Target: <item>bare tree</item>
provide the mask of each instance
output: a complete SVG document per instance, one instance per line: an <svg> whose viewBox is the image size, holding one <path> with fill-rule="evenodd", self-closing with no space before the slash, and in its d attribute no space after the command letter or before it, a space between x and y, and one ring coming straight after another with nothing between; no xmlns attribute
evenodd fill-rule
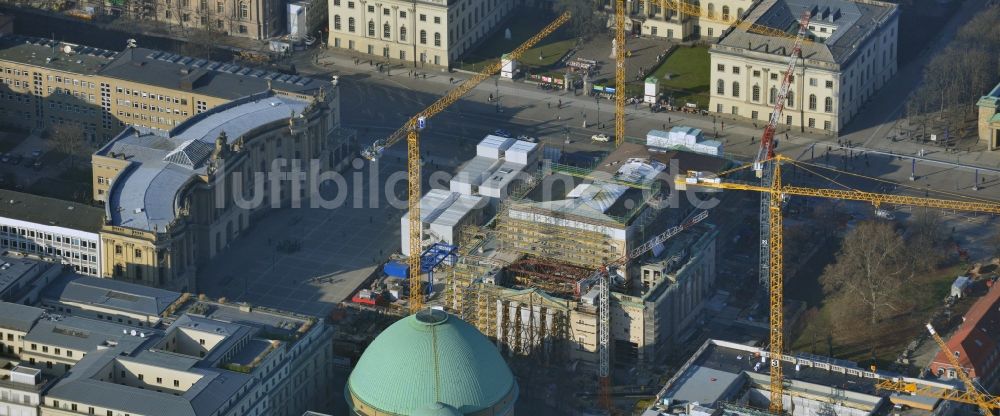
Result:
<svg viewBox="0 0 1000 416"><path fill-rule="evenodd" d="M604 30L607 22L607 14L598 11L595 7L595 2L587 0L558 0L555 5L556 12L562 13L567 11L571 12L573 18L569 23L569 28L574 37L588 39Z"/></svg>
<svg viewBox="0 0 1000 416"><path fill-rule="evenodd" d="M835 304L834 314L838 316L837 322L855 327L858 321L862 321L869 340L877 334L878 328L883 319L898 313L902 307L901 290L904 282L912 273L904 239L888 222L862 222L846 235L841 250L837 253L836 261L824 270L820 280L825 292L834 298L827 300Z"/></svg>

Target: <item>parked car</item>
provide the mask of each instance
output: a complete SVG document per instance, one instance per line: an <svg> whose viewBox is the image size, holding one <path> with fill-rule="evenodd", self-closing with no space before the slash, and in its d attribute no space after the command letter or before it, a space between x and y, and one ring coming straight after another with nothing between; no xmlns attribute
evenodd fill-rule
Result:
<svg viewBox="0 0 1000 416"><path fill-rule="evenodd" d="M43 168L43 165L40 159L35 159L31 164L31 166L34 170L39 171Z"/></svg>
<svg viewBox="0 0 1000 416"><path fill-rule="evenodd" d="M42 150L35 150L31 153L31 157L35 159L39 159L40 158L42 154Z"/></svg>
<svg viewBox="0 0 1000 416"><path fill-rule="evenodd" d="M591 138L593 141L602 142L609 142L609 136L605 134L601 133L592 136Z"/></svg>
<svg viewBox="0 0 1000 416"><path fill-rule="evenodd" d="M16 165L20 164L23 160L23 156L22 156L18 154L10 154L9 156L11 164Z"/></svg>
<svg viewBox="0 0 1000 416"><path fill-rule="evenodd" d="M496 129L493 134L500 137L507 138L513 138L512 134L508 131L504 129Z"/></svg>
<svg viewBox="0 0 1000 416"><path fill-rule="evenodd" d="M7 154L0 154L0 162L5 163L9 163L10 161L11 154L9 153L5 153Z"/></svg>

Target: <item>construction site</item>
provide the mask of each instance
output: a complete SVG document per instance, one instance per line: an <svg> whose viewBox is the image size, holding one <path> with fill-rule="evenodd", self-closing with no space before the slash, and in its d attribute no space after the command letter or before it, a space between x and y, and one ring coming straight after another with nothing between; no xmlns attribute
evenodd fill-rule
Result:
<svg viewBox="0 0 1000 416"><path fill-rule="evenodd" d="M462 318L494 343L518 376L526 396L555 409L616 414L621 410L611 395L639 391L665 374L674 374L647 414L887 414L887 391L927 398L909 400L897 397L893 404L933 409L938 400L976 406L989 413L1000 401L984 392L961 370L954 372L964 384L924 384L896 374L862 370L856 364L790 352L786 342L783 219L789 196L868 203L877 207L919 207L971 213L1000 214L1000 203L942 192L952 199L931 198L929 190L901 186L887 194L849 187L817 171L821 169L864 181L872 178L790 158L776 152L776 133L814 10L787 16L789 30L780 34L792 46L771 115L763 129L756 157L749 161L727 158L720 141L704 140L697 129L678 127L669 132L652 130L644 140L625 137L624 96L625 35L624 1L614 2L616 80L614 149L578 164L564 148L548 148L500 129L482 139L446 188L422 192L419 138L427 119L444 110L570 18L568 12L505 57L453 89L390 136L375 142L362 154L376 160L388 146L407 140L409 210L401 220L401 251L371 288L383 305L413 315L428 308L445 310ZM767 310L762 324L749 315L740 319L767 331L767 335L748 342L754 346L709 341L675 374L668 361L689 350L695 334L705 327L707 309L720 292L716 286L720 229L742 218L710 219L709 207L681 197L683 191L700 192L730 190L759 199L759 258L754 269L759 289L753 310ZM851 393L834 383L860 383L836 377L795 380L806 364L828 372L835 368L864 380L865 387ZM724 376L719 368L695 368L706 349L723 351L746 367ZM784 165L824 184L809 186L790 185L782 174ZM696 398L712 391L686 382L707 377L712 381L714 408L701 407ZM679 409L672 391L679 388L690 393ZM944 352L949 348L928 323L932 337ZM595 135L595 141L610 141L607 135ZM723 375L731 385L714 384Z"/></svg>

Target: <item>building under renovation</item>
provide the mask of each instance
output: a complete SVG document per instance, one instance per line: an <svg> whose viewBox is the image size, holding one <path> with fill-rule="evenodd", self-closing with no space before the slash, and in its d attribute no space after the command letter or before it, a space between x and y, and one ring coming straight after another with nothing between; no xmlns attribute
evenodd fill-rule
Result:
<svg viewBox="0 0 1000 416"><path fill-rule="evenodd" d="M650 154L644 147L627 144L600 163L602 171L585 171L551 163L530 188L511 193L499 207L494 229L459 244L464 253L451 271L444 303L490 337L496 340L506 354L530 356L548 364L568 360L586 364L597 364L599 303L596 285L599 270L608 265L611 277L610 332L615 361L624 364L651 364L665 357L675 340L696 317L715 284L715 227L704 222L630 260L625 254L672 226L681 223L694 209L689 206L665 207L667 187L659 188L656 183L667 170L670 159L687 154Z"/></svg>

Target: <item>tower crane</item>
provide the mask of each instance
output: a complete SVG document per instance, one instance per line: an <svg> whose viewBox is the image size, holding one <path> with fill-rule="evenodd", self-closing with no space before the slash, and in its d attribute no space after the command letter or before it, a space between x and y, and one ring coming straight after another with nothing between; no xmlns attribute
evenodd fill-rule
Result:
<svg viewBox="0 0 1000 416"><path fill-rule="evenodd" d="M1000 203L986 200L964 201L875 193L849 189L829 189L802 187L782 184L781 175L781 163L796 163L791 159L779 154L765 161L773 166L771 186L765 186L736 182L724 182L719 178L706 176L699 172L689 172L686 178L678 178L676 184L678 190L701 187L728 190L740 190L764 193L767 197L769 218L767 244L769 248L770 276L770 366L771 400L769 406L770 413L782 415L783 380L782 376L783 334L783 260L782 255L783 245L781 208L784 196L799 196L870 202L877 208L883 204L890 204L954 210L958 211L1000 214Z"/></svg>
<svg viewBox="0 0 1000 416"><path fill-rule="evenodd" d="M900 379L881 380L876 384L876 388L896 391L976 405L978 406L984 415L992 415L994 411L1000 409L1000 398L981 392L932 325L928 323L926 327L932 337L946 357L965 386L965 391L950 389L929 388L919 387L914 383L905 382Z"/></svg>
<svg viewBox="0 0 1000 416"><path fill-rule="evenodd" d="M599 308L598 331L599 341L598 345L599 365L599 403L602 408L610 411L612 407L610 396L611 383L610 370L610 318L609 314L610 302L609 283L610 275L609 266L624 266L627 262L639 257L683 231L697 224L708 217L708 211L699 211L686 219L680 224L670 228L658 235L653 237L642 245L631 250L625 255L602 266L593 277L597 280Z"/></svg>
<svg viewBox="0 0 1000 416"><path fill-rule="evenodd" d="M615 141L616 147L620 147L624 141L625 135L625 76L625 57L626 59L625 46L626 39L625 32L625 0L615 0L615 24L616 28L615 37L615 44L616 48L615 53L616 58L615 77Z"/></svg>
<svg viewBox="0 0 1000 416"><path fill-rule="evenodd" d="M451 105L482 82L500 71L502 66L502 61L496 61L440 98L424 110L412 117L401 127L386 138L378 140L362 151L362 156L369 160L377 160L386 148L400 142L405 135L407 141L408 202L409 214L409 243L410 254L408 260L410 275L409 290L409 308L411 313L415 313L423 307L423 294L421 289L420 262L422 225L420 215L421 180L420 167L419 131L425 127L427 119L436 115ZM511 59L517 59L525 52L557 29L570 19L570 12L565 12L544 28L508 54Z"/></svg>
<svg viewBox="0 0 1000 416"><path fill-rule="evenodd" d="M749 32L774 37L793 39L797 38L797 34L790 34L782 30L741 20L742 16L737 16L736 20L728 18L724 15L720 18L709 13L705 13L701 11L699 6L679 0L661 0L662 8L672 10L680 14L685 14L721 23L731 24L732 27L745 30ZM809 43L813 41L808 38L804 38L802 42Z"/></svg>

